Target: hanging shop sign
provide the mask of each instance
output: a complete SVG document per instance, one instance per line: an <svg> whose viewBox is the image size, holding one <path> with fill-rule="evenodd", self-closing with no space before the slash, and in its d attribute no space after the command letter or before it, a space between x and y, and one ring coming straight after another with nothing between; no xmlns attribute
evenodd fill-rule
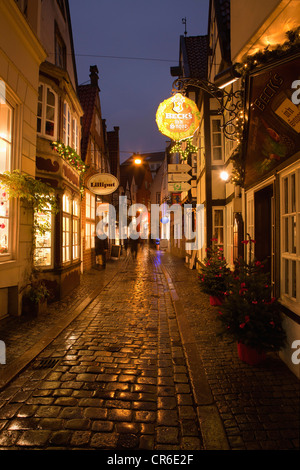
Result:
<svg viewBox="0 0 300 470"><path fill-rule="evenodd" d="M245 161L245 185L249 186L284 162L298 151L300 147L300 109L293 101L293 94L295 90L291 87L297 78L300 67L300 57L283 61L261 70L250 76L249 100L250 104L249 115L249 123L246 156Z"/></svg>
<svg viewBox="0 0 300 470"><path fill-rule="evenodd" d="M160 132L175 141L180 141L192 137L199 126L200 120L200 114L195 102L179 93L176 93L175 95L163 101L158 107L156 115L156 122Z"/></svg>
<svg viewBox="0 0 300 470"><path fill-rule="evenodd" d="M95 194L100 195L107 195L112 193L118 188L119 184L119 182L117 178L113 175L106 173L101 173L93 175L89 178L86 184L88 189Z"/></svg>

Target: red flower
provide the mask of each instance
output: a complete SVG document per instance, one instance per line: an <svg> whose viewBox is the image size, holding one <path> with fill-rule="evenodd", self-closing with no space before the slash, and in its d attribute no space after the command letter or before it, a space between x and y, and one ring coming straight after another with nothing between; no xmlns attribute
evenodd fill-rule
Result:
<svg viewBox="0 0 300 470"><path fill-rule="evenodd" d="M223 251L223 247L222 249L220 246L219 251Z"/></svg>
<svg viewBox="0 0 300 470"><path fill-rule="evenodd" d="M248 316L249 315L245 316L245 321L246 323L250 321L250 317Z"/></svg>
<svg viewBox="0 0 300 470"><path fill-rule="evenodd" d="M252 238L250 241L255 244L256 242L256 240L252 240Z"/></svg>
<svg viewBox="0 0 300 470"><path fill-rule="evenodd" d="M257 304L258 303L255 299L254 301L253 299L252 304Z"/></svg>
<svg viewBox="0 0 300 470"><path fill-rule="evenodd" d="M274 321L271 321L270 323L274 328L275 324Z"/></svg>
<svg viewBox="0 0 300 470"><path fill-rule="evenodd" d="M246 245L250 242L248 240L244 240L240 243L246 244Z"/></svg>
<svg viewBox="0 0 300 470"><path fill-rule="evenodd" d="M256 261L255 264L256 266L260 266L261 264L261 262L260 261Z"/></svg>
<svg viewBox="0 0 300 470"><path fill-rule="evenodd" d="M241 288L245 288L246 286L245 282L241 283Z"/></svg>
<svg viewBox="0 0 300 470"><path fill-rule="evenodd" d="M240 328L244 328L246 324L245 323L241 323L239 326Z"/></svg>

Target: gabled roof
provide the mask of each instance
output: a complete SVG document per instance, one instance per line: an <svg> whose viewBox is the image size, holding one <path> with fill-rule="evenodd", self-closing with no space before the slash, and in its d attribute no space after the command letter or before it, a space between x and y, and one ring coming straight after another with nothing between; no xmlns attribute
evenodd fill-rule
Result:
<svg viewBox="0 0 300 470"><path fill-rule="evenodd" d="M203 79L207 78L208 39L207 35L203 36L190 36L186 37L182 36L180 38L180 46L183 58L183 62L182 66L183 68L184 76L191 78L196 78Z"/></svg>
<svg viewBox="0 0 300 470"><path fill-rule="evenodd" d="M84 162L85 160L88 146L90 130L95 106L98 93L99 93L99 89L95 86L90 84L86 85L82 85L78 86L78 94L84 113L82 120L82 129L81 152L81 157Z"/></svg>

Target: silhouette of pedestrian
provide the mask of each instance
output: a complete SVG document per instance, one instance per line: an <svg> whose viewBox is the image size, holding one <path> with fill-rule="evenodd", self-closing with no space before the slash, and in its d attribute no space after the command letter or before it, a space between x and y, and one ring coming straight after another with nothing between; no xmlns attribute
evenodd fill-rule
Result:
<svg viewBox="0 0 300 470"><path fill-rule="evenodd" d="M134 239L130 238L130 248L133 259L136 259L138 250L139 240L140 239Z"/></svg>
<svg viewBox="0 0 300 470"><path fill-rule="evenodd" d="M95 251L97 264L101 265L104 269L106 266L106 256L108 249L108 242L107 238L103 239L99 238L99 236L95 236Z"/></svg>

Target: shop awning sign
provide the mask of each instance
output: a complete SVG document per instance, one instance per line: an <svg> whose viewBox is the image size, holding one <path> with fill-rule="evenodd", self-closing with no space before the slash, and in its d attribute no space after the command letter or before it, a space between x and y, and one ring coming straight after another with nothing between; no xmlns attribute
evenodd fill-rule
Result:
<svg viewBox="0 0 300 470"><path fill-rule="evenodd" d="M163 101L158 107L156 115L156 122L160 132L175 141L180 141L192 137L199 126L200 120L200 114L195 102L180 93L176 93L175 95Z"/></svg>
<svg viewBox="0 0 300 470"><path fill-rule="evenodd" d="M114 175L106 173L99 173L95 174L89 178L86 184L88 189L95 194L100 195L107 195L113 193L117 189L119 185L119 181Z"/></svg>

